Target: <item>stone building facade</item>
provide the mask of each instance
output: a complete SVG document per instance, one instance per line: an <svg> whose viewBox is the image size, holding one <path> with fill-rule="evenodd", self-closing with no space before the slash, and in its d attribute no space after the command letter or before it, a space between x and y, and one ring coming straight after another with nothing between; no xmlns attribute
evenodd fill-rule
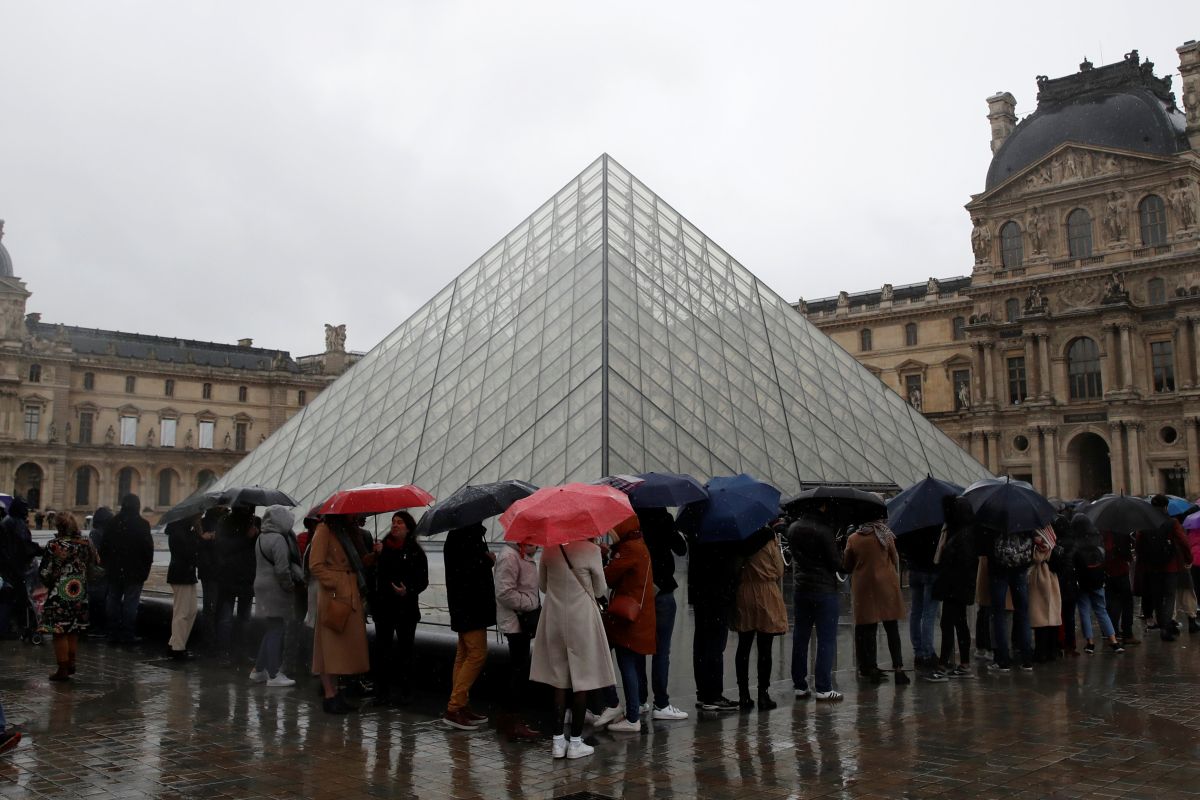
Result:
<svg viewBox="0 0 1200 800"><path fill-rule="evenodd" d="M1169 77L1160 79L1135 50L1116 64L1097 67L1085 62L1078 73L1057 79L1040 78L1037 111L1017 124L1014 96L1004 92L988 98L993 154L984 189L965 206L973 222L971 275L797 303L803 313L993 472L1030 480L1045 494L1067 498L1095 496L1105 492L1200 494L1200 46L1193 40L1178 48L1184 109L1177 107Z"/></svg>
<svg viewBox="0 0 1200 800"><path fill-rule="evenodd" d="M69 510L84 516L102 504L114 507L125 492L138 493L152 522L173 505L216 479L307 404L359 356L345 351L345 326L326 326L326 353L294 359L285 351L257 348L247 339L233 345L43 323L40 313L25 313L30 293L21 279L14 277L11 258L0 240L0 461L1 491L26 496L34 508Z"/></svg>

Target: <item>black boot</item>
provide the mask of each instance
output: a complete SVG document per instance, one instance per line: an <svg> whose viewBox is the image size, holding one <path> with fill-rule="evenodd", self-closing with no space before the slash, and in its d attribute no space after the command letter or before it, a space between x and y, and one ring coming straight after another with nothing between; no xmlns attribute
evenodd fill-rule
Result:
<svg viewBox="0 0 1200 800"><path fill-rule="evenodd" d="M1198 622L1196 617L1188 617L1188 633L1195 633L1200 632L1200 624Z"/></svg>
<svg viewBox="0 0 1200 800"><path fill-rule="evenodd" d="M739 698L738 707L740 711L748 711L754 708L754 701L751 699L748 687L740 686L739 689Z"/></svg>
<svg viewBox="0 0 1200 800"><path fill-rule="evenodd" d="M778 707L778 705L770 696L766 689L760 689L758 695L758 707L760 711L769 711Z"/></svg>

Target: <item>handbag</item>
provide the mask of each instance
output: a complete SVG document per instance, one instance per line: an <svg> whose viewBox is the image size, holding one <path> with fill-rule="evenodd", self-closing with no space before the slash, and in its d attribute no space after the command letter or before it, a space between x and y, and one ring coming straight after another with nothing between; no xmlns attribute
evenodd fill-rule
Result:
<svg viewBox="0 0 1200 800"><path fill-rule="evenodd" d="M614 592L609 601L606 614L615 619L627 622L633 622L640 616L651 569L648 566L640 600L636 601L628 595L621 595Z"/></svg>
<svg viewBox="0 0 1200 800"><path fill-rule="evenodd" d="M353 610L351 603L332 595L325 608L320 611L319 615L321 624L333 632L341 634Z"/></svg>

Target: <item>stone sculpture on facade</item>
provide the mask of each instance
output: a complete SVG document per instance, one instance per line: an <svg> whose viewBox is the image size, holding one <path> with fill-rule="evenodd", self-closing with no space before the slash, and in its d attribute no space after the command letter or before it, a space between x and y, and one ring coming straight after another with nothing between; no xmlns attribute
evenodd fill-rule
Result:
<svg viewBox="0 0 1200 800"><path fill-rule="evenodd" d="M1035 285L1030 288L1025 304L1025 308L1027 312L1036 312L1044 310L1047 305L1047 300L1039 286Z"/></svg>
<svg viewBox="0 0 1200 800"><path fill-rule="evenodd" d="M1105 287L1105 291L1102 302L1109 303L1128 302L1129 296L1124 282L1123 275L1119 272L1113 272L1108 279Z"/></svg>
<svg viewBox="0 0 1200 800"><path fill-rule="evenodd" d="M186 433L184 441L184 447L189 450L193 448L193 431L189 428Z"/></svg>
<svg viewBox="0 0 1200 800"><path fill-rule="evenodd" d="M1197 222L1197 208L1195 194L1191 185L1186 180L1180 179L1177 184L1168 194L1168 204L1178 220L1181 229L1186 230L1193 228Z"/></svg>
<svg viewBox="0 0 1200 800"><path fill-rule="evenodd" d="M971 242L975 257L975 264L981 264L987 262L990 253L992 241L992 235L989 229L979 217L974 220L974 225L971 236Z"/></svg>
<svg viewBox="0 0 1200 800"><path fill-rule="evenodd" d="M880 298L881 302L891 302L894 298L894 289L892 284L887 283L882 286Z"/></svg>
<svg viewBox="0 0 1200 800"><path fill-rule="evenodd" d="M1127 235L1129 210L1128 201L1124 194L1116 191L1110 193L1109 197L1106 203L1105 211L1102 223L1108 241L1112 243L1124 241Z"/></svg>
<svg viewBox="0 0 1200 800"><path fill-rule="evenodd" d="M918 412L922 412L922 394L920 388L913 387L909 392L908 400L912 408Z"/></svg>
<svg viewBox="0 0 1200 800"><path fill-rule="evenodd" d="M111 445L115 443L116 434L114 428L110 425L107 430L105 434L105 441L106 445Z"/></svg>
<svg viewBox="0 0 1200 800"><path fill-rule="evenodd" d="M335 326L330 324L325 324L325 340L326 352L345 352L346 328L345 324Z"/></svg>
<svg viewBox="0 0 1200 800"><path fill-rule="evenodd" d="M1049 227L1046 216L1038 206L1032 207L1026 218L1026 228L1029 234L1033 252L1039 254L1044 254L1048 243Z"/></svg>
<svg viewBox="0 0 1200 800"><path fill-rule="evenodd" d="M960 410L969 410L971 406L969 386L965 381L959 385L957 397Z"/></svg>
<svg viewBox="0 0 1200 800"><path fill-rule="evenodd" d="M147 432L146 441L146 447L153 447L155 443L155 434L152 426Z"/></svg>
<svg viewBox="0 0 1200 800"><path fill-rule="evenodd" d="M57 427L55 423L51 421L48 427L48 443L54 443L58 441Z"/></svg>

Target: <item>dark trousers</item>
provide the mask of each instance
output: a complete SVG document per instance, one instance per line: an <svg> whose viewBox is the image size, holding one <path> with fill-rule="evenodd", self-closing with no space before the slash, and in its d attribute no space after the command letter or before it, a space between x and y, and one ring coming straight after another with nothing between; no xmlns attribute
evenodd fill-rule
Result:
<svg viewBox="0 0 1200 800"><path fill-rule="evenodd" d="M724 685L724 654L728 637L728 624L722 613L696 606L694 618L693 667L698 699L702 701L711 701L722 696Z"/></svg>
<svg viewBox="0 0 1200 800"><path fill-rule="evenodd" d="M217 642L222 655L229 658L239 658L245 655L243 640L245 628L250 619L253 596L253 586L219 586L217 590L216 627Z"/></svg>
<svg viewBox="0 0 1200 800"><path fill-rule="evenodd" d="M88 586L89 626L89 633L97 635L107 632L107 606L108 584L107 579L101 579L89 581Z"/></svg>
<svg viewBox="0 0 1200 800"><path fill-rule="evenodd" d="M1122 638L1133 638L1134 604L1134 598L1128 574L1120 576L1106 576L1105 585L1106 604L1108 613L1114 627L1118 631Z"/></svg>
<svg viewBox="0 0 1200 800"><path fill-rule="evenodd" d="M771 659L774 634L751 631L738 633L738 642L735 654L735 667L739 692L743 694L749 694L749 665L751 648L757 644L758 691L763 694L769 690L771 679Z"/></svg>
<svg viewBox="0 0 1200 800"><path fill-rule="evenodd" d="M980 605L977 610L976 615L976 625L975 630L976 644L976 648L980 650L992 650L992 612L990 606Z"/></svg>
<svg viewBox="0 0 1200 800"><path fill-rule="evenodd" d="M412 668L415 634L418 619L399 619L381 616L374 620L375 627L373 673L376 693L380 696L388 696L394 687L398 687L400 696L408 696L412 689ZM508 635L510 656L513 652L513 638L524 636L524 674L527 682L529 666L529 637L522 634ZM514 659L514 670L518 665Z"/></svg>
<svg viewBox="0 0 1200 800"><path fill-rule="evenodd" d="M1061 590L1061 599L1062 637L1063 649L1069 652L1077 649L1076 632L1076 617L1077 595L1072 586L1072 590Z"/></svg>
<svg viewBox="0 0 1200 800"><path fill-rule="evenodd" d="M967 606L961 603L947 600L942 603L940 660L944 664L948 665L952 664L956 638L959 652L959 663L964 664L969 663L971 638L967 618Z"/></svg>
<svg viewBox="0 0 1200 800"><path fill-rule="evenodd" d="M868 673L877 671L877 633L878 623L855 625L855 632L859 673ZM901 644L897 620L886 620L882 622L887 640L888 647L894 670L901 670L903 666Z"/></svg>
<svg viewBox="0 0 1200 800"><path fill-rule="evenodd" d="M108 636L110 641L121 642L134 641L137 617L143 585L141 582L124 581L110 578L106 609L108 621Z"/></svg>
<svg viewBox="0 0 1200 800"><path fill-rule="evenodd" d="M510 659L509 689L503 703L508 711L515 711L529 706L529 681L531 642L531 635L524 633L505 633Z"/></svg>
<svg viewBox="0 0 1200 800"><path fill-rule="evenodd" d="M816 692L827 692L832 690L832 671L836 653L839 600L836 592L821 592L797 591L794 596L795 624L793 632L792 673L794 689L808 689L808 654L810 638L815 626L817 636L817 650L814 671Z"/></svg>

